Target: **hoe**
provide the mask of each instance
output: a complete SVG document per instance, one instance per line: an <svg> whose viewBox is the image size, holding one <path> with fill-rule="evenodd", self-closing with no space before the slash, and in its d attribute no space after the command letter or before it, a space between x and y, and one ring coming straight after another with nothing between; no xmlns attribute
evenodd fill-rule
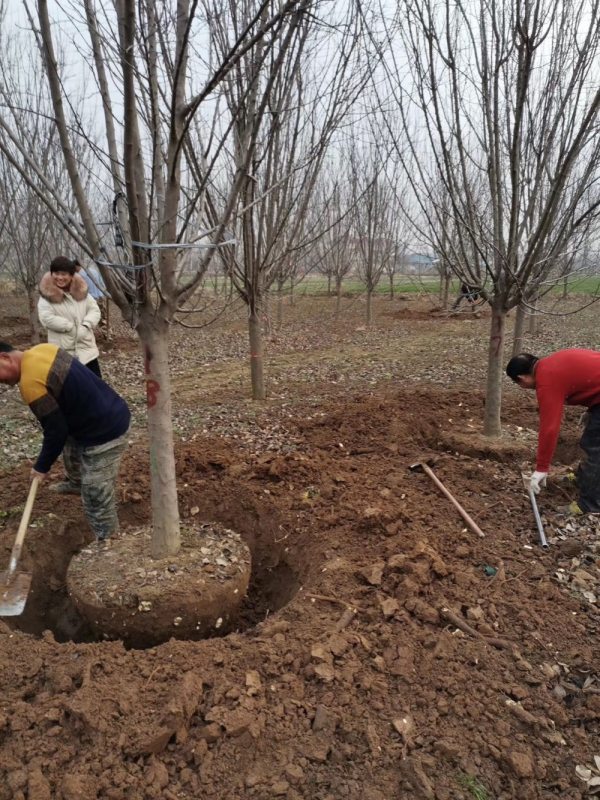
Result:
<svg viewBox="0 0 600 800"><path fill-rule="evenodd" d="M410 466L410 471L424 471L442 493L450 500L466 523L479 537L484 538L485 534L466 511L458 502L434 473L428 464L424 462L418 462Z"/></svg>

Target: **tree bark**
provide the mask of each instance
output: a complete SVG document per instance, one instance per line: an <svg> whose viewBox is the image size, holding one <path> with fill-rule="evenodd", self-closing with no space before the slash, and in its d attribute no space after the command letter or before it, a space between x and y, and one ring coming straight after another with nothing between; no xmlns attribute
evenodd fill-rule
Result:
<svg viewBox="0 0 600 800"><path fill-rule="evenodd" d="M100 240L94 221L92 212L80 177L77 161L71 143L69 128L65 114L62 93L63 89L54 50L47 4L47 0L38 0L38 15L43 46L42 52L60 143L64 158L65 166L69 176L71 186L86 235L86 240L95 258L100 252ZM116 302L126 311L126 305L125 299L112 280L109 274L105 274L105 278Z"/></svg>
<svg viewBox="0 0 600 800"><path fill-rule="evenodd" d="M107 341L111 338L110 303L111 302L110 297L106 297L103 302L103 306L105 311L105 334Z"/></svg>
<svg viewBox="0 0 600 800"><path fill-rule="evenodd" d="M266 396L263 367L263 343L259 309L255 308L249 315L249 329L250 355L252 398L260 401L265 400Z"/></svg>
<svg viewBox="0 0 600 800"><path fill-rule="evenodd" d="M340 278L336 278L336 301L335 316L338 320L341 310L342 283Z"/></svg>
<svg viewBox="0 0 600 800"><path fill-rule="evenodd" d="M32 346L41 342L41 329L37 312L37 301L36 290L33 288L29 288L27 292L29 317L31 332L31 338Z"/></svg>
<svg viewBox="0 0 600 800"><path fill-rule="evenodd" d="M367 293L366 316L366 326L370 328L372 321L372 298L373 290L368 288Z"/></svg>
<svg viewBox="0 0 600 800"><path fill-rule="evenodd" d="M524 332L526 313L526 309L523 304L519 304L516 310L516 313L514 327L513 340L512 355L514 356L522 352L523 352Z"/></svg>
<svg viewBox="0 0 600 800"><path fill-rule="evenodd" d="M96 71L96 75L102 103L108 149L110 160L110 169L113 182L113 189L116 195L123 190L124 186L122 172L120 164L113 110L110 94L109 82L106 71L104 54L95 11L91 0L84 0L84 5ZM120 227L127 243L130 243L129 221L127 216L125 203L117 203L115 207Z"/></svg>
<svg viewBox="0 0 600 800"><path fill-rule="evenodd" d="M539 316L537 312L537 300L532 302L532 306L529 312L528 319L528 333L533 336L539 332Z"/></svg>
<svg viewBox="0 0 600 800"><path fill-rule="evenodd" d="M156 318L146 325L142 322L138 328L144 354L150 463L153 528L151 550L153 558L162 558L176 555L180 548L180 534L172 420L171 388L168 357L169 332L167 323Z"/></svg>
<svg viewBox="0 0 600 800"><path fill-rule="evenodd" d="M389 279L389 299L392 300L394 299L394 276L390 274Z"/></svg>
<svg viewBox="0 0 600 800"><path fill-rule="evenodd" d="M503 371L503 362L505 327L505 309L492 306L492 314L488 356L487 382L484 421L484 435L491 437L499 437L501 433L501 420L500 416L501 406Z"/></svg>
<svg viewBox="0 0 600 800"><path fill-rule="evenodd" d="M279 281L277 288L277 317L276 315L277 323L277 328L281 327L283 323L283 282Z"/></svg>
<svg viewBox="0 0 600 800"><path fill-rule="evenodd" d="M444 277L443 282L443 293L441 298L442 302L442 306L443 310L447 310L449 306L449 301L451 282L451 275L447 273Z"/></svg>

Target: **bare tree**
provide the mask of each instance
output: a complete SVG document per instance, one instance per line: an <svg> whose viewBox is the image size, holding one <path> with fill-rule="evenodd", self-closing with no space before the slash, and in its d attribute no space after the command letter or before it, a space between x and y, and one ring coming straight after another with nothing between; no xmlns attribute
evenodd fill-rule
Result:
<svg viewBox="0 0 600 800"><path fill-rule="evenodd" d="M314 5L306 0L246 2L244 20L225 49L216 47L214 20L220 19L226 29L238 23L237 9L227 4L205 2L201 15L197 3L179 0L175 9L149 0L139 5L132 0L118 0L114 8L95 9L91 1L70 6L77 29L87 31L87 41L79 40L78 47L88 56L104 113L106 146L92 144L67 92L57 57L47 0L38 0L36 22L30 17L42 57L58 135L78 214L74 220L64 197L49 183L40 165L4 114L0 114L0 150L16 149L40 182L39 195L53 214L67 226L71 237L99 265L110 296L141 337L145 364L150 452L153 523L152 553L156 558L178 552L180 539L174 455L168 351L169 327L187 307L217 249L230 239L233 214L245 192L257 142L251 131L231 181L219 181L225 154L249 96L255 94L256 84L247 81L235 107L223 118L218 100L231 73L251 54L257 80L269 75L262 101L266 105L272 85L299 30L307 25L307 11ZM89 179L77 158L75 142L82 140L93 148L100 187L114 198L115 246L109 244L96 219ZM191 273L182 254L195 247L202 254ZM117 123L116 107L123 108L123 125ZM21 170L34 190L34 182Z"/></svg>
<svg viewBox="0 0 600 800"><path fill-rule="evenodd" d="M350 184L350 176L341 160L335 167L331 165L322 177L321 185L317 194L313 224L319 232L317 241L318 269L327 278L329 295L333 283L336 300L336 318L340 315L343 279L350 273L352 263L350 242L352 219L352 190Z"/></svg>
<svg viewBox="0 0 600 800"><path fill-rule="evenodd" d="M384 272L395 253L396 243L390 234L393 229L393 196L388 180L385 175L381 152L375 145L368 145L363 148L353 148L350 159L351 174L350 178L353 196L352 223L353 237L351 243L357 272L366 289L366 323L369 327L372 322L372 297Z"/></svg>
<svg viewBox="0 0 600 800"><path fill-rule="evenodd" d="M406 268L408 249L406 234L399 215L394 214L393 210L389 217L389 229L388 234L390 242L390 252L389 257L384 262L384 269L388 279L389 288L388 293L389 299L393 301L395 294L395 279L398 274L403 274Z"/></svg>
<svg viewBox="0 0 600 800"><path fill-rule="evenodd" d="M577 250L600 206L597 185L600 144L598 133L600 91L594 78L599 66L600 22L598 0L530 0L500 4L486 2L439 4L431 0L410 0L398 6L397 14L387 29L390 44L400 39L407 57L405 69L395 60L399 49L391 47L385 64L389 99L397 114L382 118L390 129L391 141L403 143L394 149L423 216L434 215L429 230L430 244L460 280L481 288L492 309L484 429L486 435L499 436L506 311L535 297L568 251ZM435 197L441 186L447 200L440 203ZM395 118L401 122L392 130Z"/></svg>
<svg viewBox="0 0 600 800"><path fill-rule="evenodd" d="M0 168L0 202L4 211L4 225L0 235L0 257L5 269L15 282L18 289L24 291L28 304L28 311L32 343L40 343L42 332L37 313L38 285L44 263L47 264L55 254L62 251L61 245L64 240L63 231L36 195L4 163Z"/></svg>
<svg viewBox="0 0 600 800"><path fill-rule="evenodd" d="M304 251L312 246L315 237L306 227L306 215L329 144L367 80L371 66L361 50L361 18L355 12L354 1L344 7L341 19L332 18L318 36L312 36L312 17L306 17L287 40L283 36L267 59L260 43L246 53L229 75L225 96L232 115L236 108L234 128L234 153L236 169L245 162L237 214L240 246L230 250L230 272L236 289L248 307L252 397L260 401L266 397L263 357L262 321L267 294L274 282L291 277ZM230 46L229 37L246 24L247 10L242 4L230 31L221 23L218 28L219 58ZM262 74L257 71L260 64L267 64Z"/></svg>
<svg viewBox="0 0 600 800"><path fill-rule="evenodd" d="M41 341L41 329L37 313L38 285L43 265L48 264L52 257L65 249L67 237L62 224L53 216L39 196L42 186L35 172L13 146L10 150L10 157L0 159L0 204L3 209L3 222L0 232L0 251L4 268L27 297L32 343ZM35 153L44 177L56 187L69 191L50 104L34 60L22 51L19 42L0 38L0 100L22 142L27 142L29 153ZM27 172L30 183L23 181L19 169Z"/></svg>

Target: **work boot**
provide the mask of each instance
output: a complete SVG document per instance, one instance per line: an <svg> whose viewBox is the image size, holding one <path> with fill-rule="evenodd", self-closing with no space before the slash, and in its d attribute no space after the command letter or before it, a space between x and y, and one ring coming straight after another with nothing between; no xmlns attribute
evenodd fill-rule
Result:
<svg viewBox="0 0 600 800"><path fill-rule="evenodd" d="M568 516L579 516L583 514L583 512L577 501L573 501L567 505L558 507L557 509L557 513Z"/></svg>
<svg viewBox="0 0 600 800"><path fill-rule="evenodd" d="M49 488L49 490L59 494L72 494L81 495L81 486L73 483L67 480L51 485Z"/></svg>
<svg viewBox="0 0 600 800"><path fill-rule="evenodd" d="M561 515L568 516L596 515L600 512L586 511L582 509L577 501L573 501L568 505L564 506L560 506L556 509L556 513Z"/></svg>
<svg viewBox="0 0 600 800"><path fill-rule="evenodd" d="M558 478L558 482L564 484L568 484L566 485L572 486L576 484L576 476L574 472L570 471L565 473Z"/></svg>
<svg viewBox="0 0 600 800"><path fill-rule="evenodd" d="M112 540L108 537L106 538L97 538L95 542L98 549L103 551L109 549L112 545Z"/></svg>

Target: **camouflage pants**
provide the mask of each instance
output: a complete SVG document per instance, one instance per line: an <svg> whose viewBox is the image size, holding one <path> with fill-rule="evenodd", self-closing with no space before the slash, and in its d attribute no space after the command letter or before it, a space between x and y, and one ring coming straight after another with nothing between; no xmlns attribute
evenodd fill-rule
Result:
<svg viewBox="0 0 600 800"><path fill-rule="evenodd" d="M63 452L63 459L69 483L80 486L83 505L88 521L97 540L105 540L118 530L119 524L117 515L115 485L123 453L127 444L127 433L122 436L101 445L85 447L78 446L73 439L68 439Z"/></svg>

